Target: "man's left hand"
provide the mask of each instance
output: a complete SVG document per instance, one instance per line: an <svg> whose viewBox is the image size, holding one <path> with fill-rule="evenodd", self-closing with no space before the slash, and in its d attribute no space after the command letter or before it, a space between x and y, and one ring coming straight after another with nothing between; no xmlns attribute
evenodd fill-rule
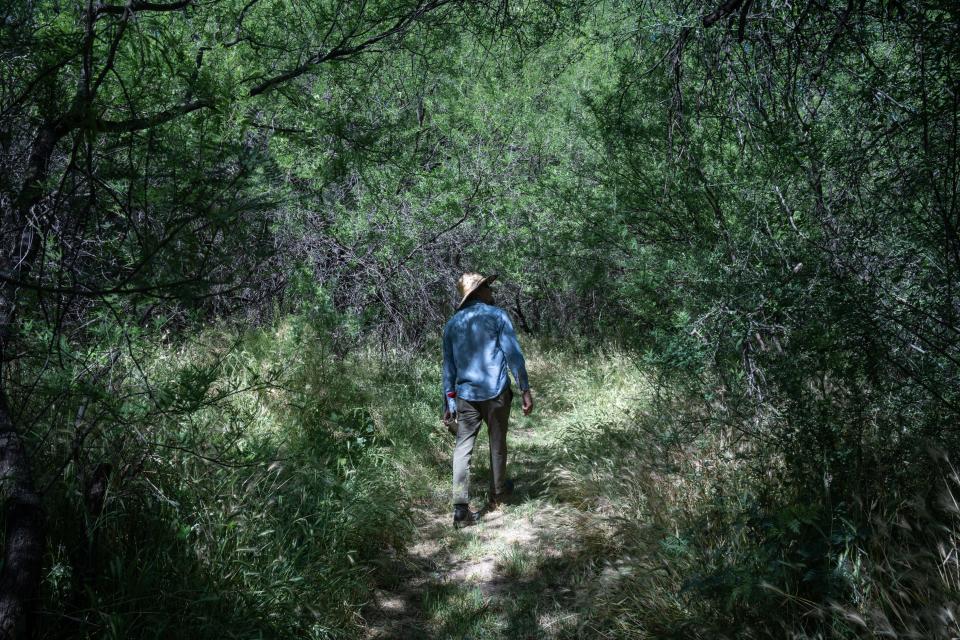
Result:
<svg viewBox="0 0 960 640"><path fill-rule="evenodd" d="M525 416L529 415L533 411L534 403L530 389L523 392L522 399L522 411Z"/></svg>

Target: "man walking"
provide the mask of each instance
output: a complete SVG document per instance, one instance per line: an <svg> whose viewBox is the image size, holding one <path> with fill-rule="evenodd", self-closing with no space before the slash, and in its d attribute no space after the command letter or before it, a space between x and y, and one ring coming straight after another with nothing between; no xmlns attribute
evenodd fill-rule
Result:
<svg viewBox="0 0 960 640"><path fill-rule="evenodd" d="M469 510L469 468L475 442L483 420L488 428L492 480L491 503L496 507L512 490L512 483L506 479L506 437L511 403L513 396L507 373L509 369L522 393L522 409L525 416L534 409L523 356L508 314L502 309L493 305L493 292L490 286L497 276L485 276L472 272L462 274L457 284L460 301L455 314L445 325L443 335L443 361L444 421L456 420L457 436L453 459L453 483L454 527L475 525L481 514Z"/></svg>

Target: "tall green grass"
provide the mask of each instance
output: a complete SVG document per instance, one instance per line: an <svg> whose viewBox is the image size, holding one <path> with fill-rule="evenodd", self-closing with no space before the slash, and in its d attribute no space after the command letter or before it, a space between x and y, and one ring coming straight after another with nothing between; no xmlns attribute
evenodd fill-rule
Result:
<svg viewBox="0 0 960 640"><path fill-rule="evenodd" d="M954 462L943 451L932 451L927 476L932 481L924 491L893 482L884 499L856 507L866 513L858 525L841 510L797 490L778 451L723 427L711 414L715 405L659 385L634 355L614 351L576 356L564 352L544 353L560 405L553 421L559 430L551 462L553 495L598 517L580 540L580 549L570 552L594 557L593 569L582 588L577 633L614 638L956 638L960 632L960 480Z"/></svg>
<svg viewBox="0 0 960 640"><path fill-rule="evenodd" d="M115 399L101 402L122 419L88 441L81 463L88 470L91 460L109 460L112 470L103 511L91 518L77 498L84 486L76 469L67 469L62 484L53 483L47 497L51 540L40 637L163 638L175 636L231 638L355 638L364 627L361 612L386 555L401 551L414 533L410 506L429 494L448 444L436 421L438 363L432 359L355 347L343 354L305 317L289 316L267 328L247 332L227 327L208 328L184 346L140 345L136 365L142 374L119 386ZM41 464L61 455L63 445L42 448ZM91 575L79 575L85 565Z"/></svg>
<svg viewBox="0 0 960 640"><path fill-rule="evenodd" d="M88 416L101 411L102 423L77 456L69 456L79 399L67 397L33 440L39 466L69 460L57 482L49 482L45 496L50 536L40 637L165 638L180 635L226 638L353 638L365 633L364 612L375 586L403 582L396 566L416 534L417 510L446 508L450 439L437 420L439 355L340 345L307 316L287 316L257 331L212 326L179 347L147 343L119 360L131 373L90 403ZM781 456L713 421L713 404L659 384L635 356L615 348L527 339L524 344L538 405L522 426L530 435L513 455L525 464L531 504L512 506L514 517L560 517L533 546L504 548L496 571L521 586L509 600L504 629L486 602L451 585L425 592L422 608L440 630L479 628L492 637L506 629L547 637L672 638L949 638L957 636L960 595L960 480L953 462L944 452L933 452L927 491L901 490L860 508L869 515L859 525L796 491ZM109 486L102 511L90 512L84 500L97 462L109 464ZM455 615L462 594L466 619ZM554 600L547 602L539 589L550 587Z"/></svg>

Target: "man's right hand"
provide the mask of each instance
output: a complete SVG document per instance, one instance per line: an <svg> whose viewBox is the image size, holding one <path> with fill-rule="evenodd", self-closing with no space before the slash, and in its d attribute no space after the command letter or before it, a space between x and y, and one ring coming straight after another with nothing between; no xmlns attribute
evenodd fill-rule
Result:
<svg viewBox="0 0 960 640"><path fill-rule="evenodd" d="M527 390L523 392L522 399L522 411L525 416L529 415L533 411L534 404L531 392L528 388Z"/></svg>

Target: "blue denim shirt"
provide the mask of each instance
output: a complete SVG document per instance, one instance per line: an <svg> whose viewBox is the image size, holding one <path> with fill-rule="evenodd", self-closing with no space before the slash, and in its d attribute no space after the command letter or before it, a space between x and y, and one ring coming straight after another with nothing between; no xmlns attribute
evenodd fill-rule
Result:
<svg viewBox="0 0 960 640"><path fill-rule="evenodd" d="M450 392L463 399L477 401L493 398L499 395L509 383L507 373L508 367L521 391L528 390L529 386L524 359L513 326L507 313L500 308L474 299L466 302L446 323L443 334L443 357L442 386L449 410L455 412L455 400L448 397Z"/></svg>

